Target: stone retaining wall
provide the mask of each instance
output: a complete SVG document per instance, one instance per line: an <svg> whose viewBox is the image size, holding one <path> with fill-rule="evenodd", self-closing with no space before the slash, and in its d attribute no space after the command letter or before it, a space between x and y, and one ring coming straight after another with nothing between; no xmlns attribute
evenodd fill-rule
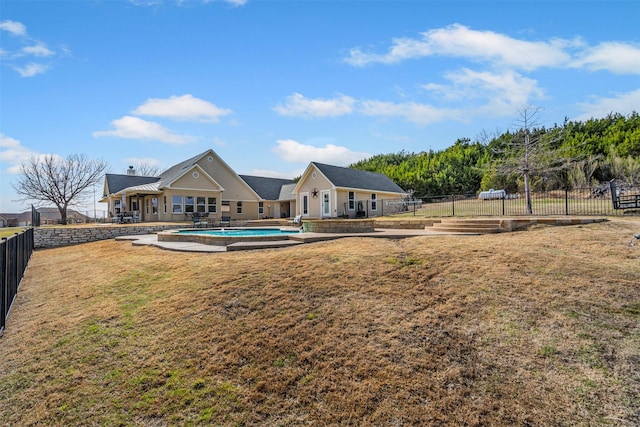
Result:
<svg viewBox="0 0 640 427"><path fill-rule="evenodd" d="M375 219L375 228L402 229L423 229L426 227L431 227L434 223L438 223L442 221L440 219L409 218L399 220L381 219Z"/></svg>
<svg viewBox="0 0 640 427"><path fill-rule="evenodd" d="M125 235L132 235L153 234L161 231L180 228L185 228L185 224L179 224L145 225L126 225L122 226L112 225L108 225L89 227L38 227L34 229L34 245L36 249L51 248L66 246L102 240L106 240Z"/></svg>
<svg viewBox="0 0 640 427"><path fill-rule="evenodd" d="M304 232L329 233L365 233L374 231L375 219L333 219L311 220L302 219L302 223Z"/></svg>

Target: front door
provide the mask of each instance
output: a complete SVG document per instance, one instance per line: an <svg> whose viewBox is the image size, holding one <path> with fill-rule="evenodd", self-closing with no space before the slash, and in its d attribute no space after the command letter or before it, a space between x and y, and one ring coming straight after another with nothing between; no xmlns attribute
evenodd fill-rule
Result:
<svg viewBox="0 0 640 427"><path fill-rule="evenodd" d="M330 191L322 191L321 195L322 197L322 217L331 217L330 195Z"/></svg>

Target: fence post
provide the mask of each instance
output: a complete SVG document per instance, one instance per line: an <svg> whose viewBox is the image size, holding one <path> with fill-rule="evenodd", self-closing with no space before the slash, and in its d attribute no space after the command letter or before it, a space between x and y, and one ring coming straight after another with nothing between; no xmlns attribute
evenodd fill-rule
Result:
<svg viewBox="0 0 640 427"><path fill-rule="evenodd" d="M505 216L505 202L506 196L501 198L502 206L502 215Z"/></svg>
<svg viewBox="0 0 640 427"><path fill-rule="evenodd" d="M568 188L566 187L564 188L565 192L565 215L569 215L568 200Z"/></svg>
<svg viewBox="0 0 640 427"><path fill-rule="evenodd" d="M7 263L8 257L7 250L7 238L3 237L0 243L0 314L0 336L2 336L5 326L7 310L6 307L7 303L6 301L8 293L7 284Z"/></svg>
<svg viewBox="0 0 640 427"><path fill-rule="evenodd" d="M452 199L452 216L455 216L455 194L453 194L451 195Z"/></svg>

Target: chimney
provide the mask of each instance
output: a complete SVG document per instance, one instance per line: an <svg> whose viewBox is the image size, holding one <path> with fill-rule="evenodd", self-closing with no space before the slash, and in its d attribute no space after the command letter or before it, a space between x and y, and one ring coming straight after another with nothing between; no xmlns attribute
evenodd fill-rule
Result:
<svg viewBox="0 0 640 427"><path fill-rule="evenodd" d="M129 166L129 169L127 171L127 175L134 176L136 175L136 172L133 166Z"/></svg>

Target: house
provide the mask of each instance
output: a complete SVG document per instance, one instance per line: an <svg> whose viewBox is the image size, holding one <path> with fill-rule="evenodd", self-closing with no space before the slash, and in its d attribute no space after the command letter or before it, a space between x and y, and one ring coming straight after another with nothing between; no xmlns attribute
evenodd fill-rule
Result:
<svg viewBox="0 0 640 427"><path fill-rule="evenodd" d="M303 217L376 216L383 214L378 201L384 198L403 198L404 191L384 175L317 163L311 163L297 183L292 180L238 174L211 149L167 169L157 177L137 176L131 166L126 174L105 174L102 203L107 203L110 217L132 212L140 221L188 221L194 214L207 214L213 223L221 221L244 222L250 220L270 218L288 218L300 213Z"/></svg>
<svg viewBox="0 0 640 427"><path fill-rule="evenodd" d="M395 200L404 198L407 194L402 189L384 174L347 168L312 162L305 171L293 191L296 195L300 207L298 211L303 217L330 218L340 217L347 218L370 217L380 216L384 214L382 204L383 200Z"/></svg>
<svg viewBox="0 0 640 427"><path fill-rule="evenodd" d="M32 211L26 211L21 213L4 213L0 214L0 227L26 227L32 225ZM39 214L40 212L40 225L46 225L59 224L61 219L60 211L54 207L41 207L36 209ZM68 209L67 212L67 223L86 223L92 221L92 219L74 210Z"/></svg>

